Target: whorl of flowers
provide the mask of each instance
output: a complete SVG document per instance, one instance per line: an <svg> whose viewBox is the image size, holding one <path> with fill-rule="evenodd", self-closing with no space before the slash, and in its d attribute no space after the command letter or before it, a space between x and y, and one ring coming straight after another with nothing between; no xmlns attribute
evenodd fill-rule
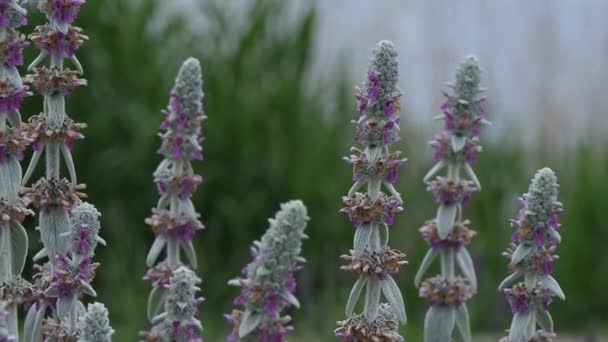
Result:
<svg viewBox="0 0 608 342"><path fill-rule="evenodd" d="M97 302L92 304L88 304L86 312L84 315L80 317L78 324L78 333L79 337L78 342L111 342L114 331L110 325L107 308L102 304Z"/></svg>
<svg viewBox="0 0 608 342"><path fill-rule="evenodd" d="M225 315L226 320L233 325L233 330L228 336L227 341L273 341L280 342L284 341L284 335L292 330L289 316L281 316L283 310L293 306L299 309L299 302L295 296L296 284L294 273L300 269L304 259L300 256L302 247L302 240L308 237L304 233L309 218L306 207L299 199L281 204L281 208L276 214L274 218L269 220L270 225L260 241L255 241L251 251L253 259L242 271L244 277L231 280L228 284L241 287L241 291L234 301L235 305L243 306L243 310L235 310L230 314Z"/></svg>
<svg viewBox="0 0 608 342"><path fill-rule="evenodd" d="M204 300L196 295L200 290L197 286L200 280L195 273L185 266L182 266L174 270L169 282L166 286L167 292L164 304L164 311L151 320L156 323L150 331L144 333L145 341L164 341L187 342L202 342L200 335L203 328L201 323L197 318L199 311L198 306Z"/></svg>
<svg viewBox="0 0 608 342"><path fill-rule="evenodd" d="M419 289L420 296L428 301L430 305L425 321L425 341L450 341L454 335L465 342L471 342L468 311L465 302L475 294L477 286L477 279L472 259L466 247L476 233L470 227L470 222L462 217L463 206L467 204L472 193L481 190L481 186L471 166L477 160L477 154L482 149L479 140L480 128L489 122L485 120L485 113L481 103L486 99L480 96L481 90L479 85L481 71L476 57L470 55L457 69L455 82L449 85L451 92L443 92L447 99L441 106L442 114L437 118L444 121L443 131L429 143L434 150L433 159L436 163L424 178L427 188L439 206L436 217L428 221L420 230L423 239L428 243L430 248L423 260L415 278L415 284ZM422 281L425 274L432 263L439 256L442 275ZM440 171L447 169L446 176L439 176ZM462 276L457 276L456 263Z"/></svg>
<svg viewBox="0 0 608 342"><path fill-rule="evenodd" d="M361 149L352 147L353 155L344 158L353 168L353 185L342 201L347 205L339 211L345 213L355 228L355 234L353 247L349 254L341 257L349 263L341 269L352 272L358 279L353 287L344 311L348 319L339 323L339 328L335 330L335 335L347 341L367 341L365 331L353 332L351 328L343 326L356 321L360 326L377 329L369 332L370 336L378 336L384 341L399 341L401 337L396 333L399 322L406 323L406 314L402 294L391 274L396 273L405 263L405 254L388 246L388 231L394 220L395 214L403 210L401 197L394 186L398 178L398 168L405 163L407 159L401 159L399 151L390 152L389 144L399 140L399 116L401 92L397 87L399 73L398 69L397 52L391 41L381 41L373 51L368 71L362 85L356 89L355 96L359 117L354 123L355 127L355 140L361 145ZM355 308L365 289L365 301L362 314L355 314ZM378 318L380 307L394 313L382 318ZM381 305L381 293L389 305ZM366 185L366 191L360 191Z"/></svg>
<svg viewBox="0 0 608 342"><path fill-rule="evenodd" d="M19 290L7 288L18 281L26 260L28 248L28 236L21 224L25 216L33 214L26 207L19 195L22 173L19 161L23 159L23 152L29 142L24 132L22 124L20 110L24 98L33 95L23 83L17 67L23 65L23 49L30 45L25 40L25 36L16 30L21 26L27 24L27 12L21 5L21 1L15 0L0 0L0 286L7 289L7 294ZM7 334L12 335L15 340L19 339L19 332L17 314L17 309L21 298L14 297L7 304L9 326L6 334L0 332L0 340L10 341Z"/></svg>
<svg viewBox="0 0 608 342"><path fill-rule="evenodd" d="M345 320L337 322L339 327L335 332L336 336L347 342L375 341L376 342L402 342L406 340L398 334L399 323L393 309L387 303L382 303L379 307L377 316L374 321L370 322L361 314L355 314Z"/></svg>
<svg viewBox="0 0 608 342"><path fill-rule="evenodd" d="M0 302L0 342L17 342L16 337L9 331L8 324L9 312L7 309L7 304L4 302Z"/></svg>
<svg viewBox="0 0 608 342"><path fill-rule="evenodd" d="M557 216L563 210L563 206L558 200L558 186L556 174L549 168L544 168L536 172L527 193L519 199L521 207L515 218L510 222L514 230L511 243L503 255L510 260L508 267L510 274L499 286L499 290L503 290L514 315L508 336L505 341L515 342L542 341L552 341L555 337L552 319L548 309L552 297L556 296L563 300L565 296L559 285L552 275L553 263L558 257L555 253L557 244L562 240L558 231L560 226ZM507 288L507 287L520 279L524 281ZM537 332L537 325L541 329Z"/></svg>
<svg viewBox="0 0 608 342"><path fill-rule="evenodd" d="M178 268L184 266L197 269L197 258L193 242L196 232L204 228L193 205L191 197L203 179L194 173L191 163L194 159L202 160L202 130L201 125L205 118L202 108L203 95L201 66L197 59L189 58L181 66L171 93L168 108L162 111L164 119L160 126L161 147L157 152L165 157L154 173L154 179L160 198L156 207L152 209L152 215L145 220L156 237L146 259L149 270L144 278L152 283L152 290L149 297L147 314L150 321L154 321L154 325L149 332L143 332L147 340L152 340L167 328L167 322L162 320L154 320L167 305L170 280ZM200 340L200 329L184 323L178 327L173 327L180 341L194 342ZM166 258L158 263L159 257L165 251ZM183 251L186 261L181 257Z"/></svg>

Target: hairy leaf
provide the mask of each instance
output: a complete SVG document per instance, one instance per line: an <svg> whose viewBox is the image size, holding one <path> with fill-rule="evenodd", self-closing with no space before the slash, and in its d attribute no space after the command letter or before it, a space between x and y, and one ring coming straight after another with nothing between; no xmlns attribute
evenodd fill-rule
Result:
<svg viewBox="0 0 608 342"><path fill-rule="evenodd" d="M380 281L382 292L395 313L400 321L405 324L407 319L406 314L403 298L400 290L394 279L388 274Z"/></svg>
<svg viewBox="0 0 608 342"><path fill-rule="evenodd" d="M454 204L446 205L441 205L439 206L437 214L437 220L436 220L439 237L444 240L453 229L453 227L456 216L458 205Z"/></svg>
<svg viewBox="0 0 608 342"><path fill-rule="evenodd" d="M438 254L437 251L433 250L434 249L429 249L426 254L422 261L418 270L415 276L415 278L414 283L417 288L419 286L426 272L432 263L436 258Z"/></svg>
<svg viewBox="0 0 608 342"><path fill-rule="evenodd" d="M455 324L455 308L450 306L431 306L428 310L426 314L424 326L424 342L447 342L451 341L452 332L453 332Z"/></svg>
<svg viewBox="0 0 608 342"><path fill-rule="evenodd" d="M347 317L351 316L357 303L363 289L367 282L367 278L365 276L361 276L354 285L350 293L346 306L345 313Z"/></svg>

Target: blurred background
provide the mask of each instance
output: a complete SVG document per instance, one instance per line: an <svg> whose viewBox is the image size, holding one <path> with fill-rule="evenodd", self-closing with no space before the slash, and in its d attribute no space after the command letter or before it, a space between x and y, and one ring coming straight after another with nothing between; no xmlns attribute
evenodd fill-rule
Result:
<svg viewBox="0 0 608 342"><path fill-rule="evenodd" d="M155 152L159 145L157 131L173 80L182 60L191 55L202 60L205 97L205 160L194 165L205 181L193 198L207 228L196 239L205 302L201 311L207 341L221 341L229 329L221 315L230 312L237 290L225 285L249 260L249 245L267 229L267 220L284 200L301 197L309 208L311 219L303 252L309 263L298 276L301 310L293 313L296 330L291 341L333 341L334 322L343 318L343 308L355 277L339 270L339 256L352 246L353 229L344 215L338 214L342 197L351 185L351 168L341 160L353 143L354 85L362 82L372 48L382 39L393 40L400 52L402 140L395 145L409 158L397 187L404 194L405 210L392 226L391 245L407 252L411 264L396 277L405 297L410 322L401 329L409 341L420 341L426 307L413 285L414 273L427 248L417 230L437 209L421 180L432 164L428 141L439 127L430 119L438 114L444 82L452 80L455 68L470 52L479 56L484 70L482 82L488 89L488 117L494 124L482 132L483 151L475 167L484 191L474 195L465 212L478 234L470 247L482 285L469 305L475 335L500 336L509 325L511 312L496 287L507 273L503 252L511 233L508 221L517 211L517 196L525 191L535 170L547 165L557 172L561 185L563 243L559 245L555 274L567 296L567 302L555 301L551 308L558 333L575 336L576 341L597 341L608 332L608 209L608 125L605 112L608 102L604 87L608 74L608 3L604 1L486 1L482 0L440 1L186 0L105 0L86 3L76 24L91 38L78 52L90 87L78 90L68 101L68 112L76 121L87 122L86 139L74 145L74 156L80 180L88 184L89 200L103 212L102 232L109 245L97 252L101 264L95 284L100 300L109 307L116 341L135 341L138 330L146 328L145 309L149 285L141 279L145 272L145 257L153 235L143 222L158 199L151 173L162 158ZM22 115L26 118L41 110L42 99L38 96L27 99ZM25 223L31 231L31 254L41 246L33 219ZM44 19L31 7L30 25L22 31L29 33ZM32 47L26 57L31 61L35 52Z"/></svg>

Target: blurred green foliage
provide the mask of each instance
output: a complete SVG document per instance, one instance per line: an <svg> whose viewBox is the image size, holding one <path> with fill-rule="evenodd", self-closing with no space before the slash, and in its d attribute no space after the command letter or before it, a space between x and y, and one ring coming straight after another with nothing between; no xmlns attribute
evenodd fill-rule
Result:
<svg viewBox="0 0 608 342"><path fill-rule="evenodd" d="M171 17L165 26L153 27L150 20L158 17L161 0L90 1L84 6L78 23L91 38L78 52L90 86L76 92L68 101L68 111L74 119L88 123L85 140L76 144L73 152L80 181L87 182L89 198L103 213L103 232L109 247L99 249L98 258L101 264L95 284L101 300L110 308L117 341L134 341L138 330L146 328L144 313L149 285L141 279L146 270L144 260L153 236L143 221L158 198L150 175L162 158L155 153L160 141L156 135L161 118L159 110L168 104L168 94L181 61L191 55L201 60L204 74L205 110L209 118L205 125L205 160L194 166L205 179L194 199L207 229L196 238L205 302L200 315L207 327L205 337L217 342L227 329L221 314L229 312L237 290L225 285L249 260L249 246L267 227L266 218L273 214L281 201L299 197L308 205L311 218L304 253L309 262L299 276L299 296L304 308L294 313L296 329L306 336L317 331L316 340L332 340L334 324L339 318L354 277L339 271L339 255L349 250L354 230L340 213L341 197L351 185L349 166L339 158L348 153L353 131L348 121L354 117L351 79L341 69L326 77L325 83L306 86L314 44L316 14L312 9L297 19L287 19L284 1L253 1L240 20L221 2L200 1L206 30L194 34L180 17ZM506 260L500 255L510 238L508 219L516 213L516 197L526 189L535 169L548 165L560 175L562 201L568 210L562 215L564 242L558 247L561 257L554 270L568 297L566 302L556 302L551 308L559 330L581 330L608 319L608 274L605 263L608 258L608 215L605 207L608 196L608 150L584 145L574 151L559 153L552 147L527 149L507 138L487 144L476 169L484 188L464 211L478 233L470 248L479 272L480 292L469 304L475 330L500 332L507 328L511 313L496 287L506 273ZM398 216L392 231L391 243L409 254L410 265L397 278L404 291L410 323L404 329L406 337L417 340L426 308L413 285L413 276L426 248L416 229L437 210L420 179L431 165L430 152L425 143L431 135L409 126L407 108L403 114L403 141L398 144L411 161L402 171L398 188L404 195L406 211ZM43 103L40 97L27 99L23 117L36 113ZM31 219L31 254L41 245ZM32 25L44 22L37 13L30 18ZM403 77L407 77L407 65L401 65Z"/></svg>

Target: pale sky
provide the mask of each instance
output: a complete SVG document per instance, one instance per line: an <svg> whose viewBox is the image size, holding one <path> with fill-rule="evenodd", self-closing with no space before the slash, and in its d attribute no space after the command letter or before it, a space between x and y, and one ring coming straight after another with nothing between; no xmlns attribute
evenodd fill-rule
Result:
<svg viewBox="0 0 608 342"><path fill-rule="evenodd" d="M531 143L547 143L571 146L577 141L608 140L608 125L605 120L608 101L604 89L608 74L608 1L596 0L460 0L456 1L426 0L375 0L290 0L295 15L312 3L316 3L319 15L316 52L311 79L327 77L339 65L345 66L357 83L365 72L371 48L382 39L393 40L400 52L401 87L404 92L405 114L418 125L430 128L430 119L438 112L443 82L451 79L456 66L467 54L479 55L484 70L483 83L488 89L491 107L490 118L495 124L494 135L503 135L516 131L520 138ZM183 10L200 0L176 0L174 9ZM237 10L246 6L251 0L231 0L226 2Z"/></svg>

